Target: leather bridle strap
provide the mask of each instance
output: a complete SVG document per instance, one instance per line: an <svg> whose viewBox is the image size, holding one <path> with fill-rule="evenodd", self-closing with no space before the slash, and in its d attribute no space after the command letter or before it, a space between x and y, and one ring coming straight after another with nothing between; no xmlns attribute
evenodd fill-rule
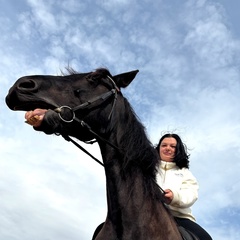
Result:
<svg viewBox="0 0 240 240"><path fill-rule="evenodd" d="M85 102L84 103L79 105L76 107L72 108L66 105L61 106L53 110L59 115L60 118L63 122L70 123L77 119L76 118L75 114L78 110L82 110L90 107L91 105L92 104L99 100L105 101L114 94L114 103L111 111L108 117L109 120L112 114L113 108L115 106L115 102L117 99L117 90L115 89L113 89L109 91ZM69 116L71 117L67 117L63 115L64 110L65 112L67 111Z"/></svg>
<svg viewBox="0 0 240 240"><path fill-rule="evenodd" d="M104 142L113 148L117 150L119 150L119 148L107 140L102 137L94 131L93 131L89 125L85 122L82 120L80 120L77 118L74 119L79 122L82 126L82 127L86 127L90 133L91 132L95 137L95 138L101 140L103 142Z"/></svg>
<svg viewBox="0 0 240 240"><path fill-rule="evenodd" d="M98 96L90 100L89 100L82 104L78 106L73 108L72 110L75 112L79 110L85 109L86 108L92 104L93 103L99 100L105 101L106 100L114 94L115 94L116 90L117 89L113 89L109 91L100 95L101 96Z"/></svg>
<svg viewBox="0 0 240 240"><path fill-rule="evenodd" d="M101 165L104 166L104 165L101 161L96 158L91 154L84 148L74 140L67 135L62 135L64 139L71 142L81 150L88 155L94 160Z"/></svg>

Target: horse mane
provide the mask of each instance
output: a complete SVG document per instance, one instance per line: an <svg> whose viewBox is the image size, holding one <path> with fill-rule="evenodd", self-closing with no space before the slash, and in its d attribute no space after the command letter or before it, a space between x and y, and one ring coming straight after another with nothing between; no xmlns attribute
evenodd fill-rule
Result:
<svg viewBox="0 0 240 240"><path fill-rule="evenodd" d="M124 101L125 113L124 125L126 134L122 138L120 141L120 144L125 153L124 155L123 168L136 167L136 166L140 167L144 175L148 175L154 178L156 173L156 167L159 162L159 157L155 149L152 144L149 140L147 136L145 128L134 111L132 107L128 101L125 97L123 97ZM100 79L108 75L112 77L112 76L108 69L104 68L99 68L95 71L90 74L92 79Z"/></svg>
<svg viewBox="0 0 240 240"><path fill-rule="evenodd" d="M164 200L163 199L160 188L156 181L157 168L160 162L159 156L156 150L148 139L145 128L137 116L132 107L126 98L124 98L125 112L125 119L124 123L125 133L122 137L120 141L120 145L124 152L122 163L122 169L121 173L123 178L128 178L129 183L133 183L137 180L137 175L144 179L145 183L143 187L145 196L150 196L160 201Z"/></svg>
<svg viewBox="0 0 240 240"><path fill-rule="evenodd" d="M147 137L146 130L145 128L139 120L138 116L137 116L132 107L126 98L124 98L124 103L128 119L127 124L124 125L126 133L121 140L121 145L125 150L124 167L126 168L139 166L141 169L144 175L148 175L154 178L156 171L156 166L159 162L157 153L152 144Z"/></svg>

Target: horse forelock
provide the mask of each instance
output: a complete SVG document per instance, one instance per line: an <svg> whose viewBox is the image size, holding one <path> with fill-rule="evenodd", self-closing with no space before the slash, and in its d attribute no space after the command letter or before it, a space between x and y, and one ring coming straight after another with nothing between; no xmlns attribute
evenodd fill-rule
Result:
<svg viewBox="0 0 240 240"><path fill-rule="evenodd" d="M99 78L106 77L107 75L111 76L111 75L110 71L106 68L98 68L94 71L85 73L76 71L76 70L69 66L65 68L67 72L68 73L63 73L65 72L61 71L61 74L64 76L79 75L77 74L85 75L89 75L89 77L95 78Z"/></svg>

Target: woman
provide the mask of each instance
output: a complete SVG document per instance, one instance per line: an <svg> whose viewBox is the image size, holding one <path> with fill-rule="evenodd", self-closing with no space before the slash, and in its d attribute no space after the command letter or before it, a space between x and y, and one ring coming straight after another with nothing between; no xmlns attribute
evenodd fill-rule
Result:
<svg viewBox="0 0 240 240"><path fill-rule="evenodd" d="M166 204L175 218L177 223L189 231L193 233L201 240L212 240L211 236L200 226L196 223L190 207L194 204L198 197L198 184L195 178L189 170L189 155L185 146L180 138L177 134L166 134L162 136L156 148L160 156L161 161L159 167L157 177L157 181L159 185L164 189L164 199Z"/></svg>

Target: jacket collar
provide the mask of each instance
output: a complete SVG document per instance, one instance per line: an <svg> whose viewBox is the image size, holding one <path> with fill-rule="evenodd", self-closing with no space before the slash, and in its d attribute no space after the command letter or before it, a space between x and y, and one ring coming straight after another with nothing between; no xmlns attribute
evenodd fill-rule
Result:
<svg viewBox="0 0 240 240"><path fill-rule="evenodd" d="M165 170L168 170L176 167L176 163L174 162L170 162L162 161L161 159L160 166L161 168Z"/></svg>

